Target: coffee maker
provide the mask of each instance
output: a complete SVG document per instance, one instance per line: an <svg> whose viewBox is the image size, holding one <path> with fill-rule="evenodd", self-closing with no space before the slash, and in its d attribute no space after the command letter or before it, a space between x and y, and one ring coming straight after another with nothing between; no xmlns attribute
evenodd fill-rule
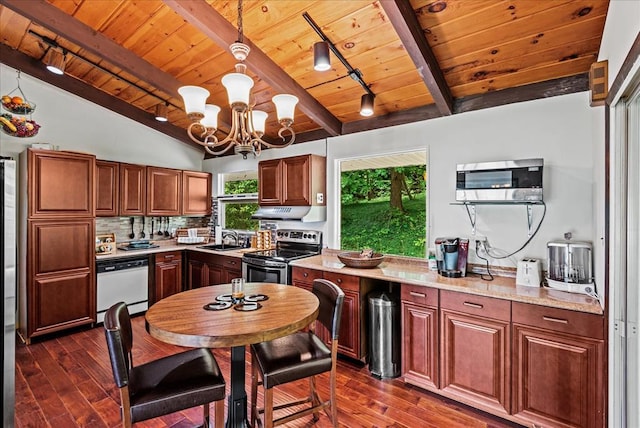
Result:
<svg viewBox="0 0 640 428"><path fill-rule="evenodd" d="M444 237L435 239L436 259L438 273L444 277L455 278L466 276L466 271L468 255L469 240L461 238Z"/></svg>

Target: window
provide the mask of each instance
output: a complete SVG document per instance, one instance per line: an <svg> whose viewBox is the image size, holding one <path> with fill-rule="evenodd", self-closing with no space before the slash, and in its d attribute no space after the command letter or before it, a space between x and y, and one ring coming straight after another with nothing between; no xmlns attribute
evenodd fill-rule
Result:
<svg viewBox="0 0 640 428"><path fill-rule="evenodd" d="M427 201L426 182L427 178L426 163L426 151L419 151L376 157L364 158L342 161L340 165L341 177L341 206L340 249L358 251L368 247L380 253L420 257L426 257L427 227L426 215Z"/></svg>
<svg viewBox="0 0 640 428"><path fill-rule="evenodd" d="M219 221L221 226L226 229L245 230L258 230L260 221L251 219L251 217L258 209L257 196L258 184L256 171L225 174L221 176L224 188L223 194L218 197L218 204Z"/></svg>

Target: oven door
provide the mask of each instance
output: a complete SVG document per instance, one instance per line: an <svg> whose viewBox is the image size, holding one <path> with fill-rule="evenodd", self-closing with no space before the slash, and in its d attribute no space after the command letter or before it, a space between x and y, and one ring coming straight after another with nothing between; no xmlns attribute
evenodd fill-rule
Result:
<svg viewBox="0 0 640 428"><path fill-rule="evenodd" d="M253 259L245 257L242 261L242 271L245 282L265 282L283 284L289 284L288 265L286 262L282 262L260 259Z"/></svg>

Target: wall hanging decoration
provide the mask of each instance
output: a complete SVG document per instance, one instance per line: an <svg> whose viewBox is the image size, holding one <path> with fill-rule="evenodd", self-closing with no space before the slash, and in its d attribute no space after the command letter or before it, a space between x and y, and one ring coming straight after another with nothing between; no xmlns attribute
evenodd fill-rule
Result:
<svg viewBox="0 0 640 428"><path fill-rule="evenodd" d="M20 86L20 71L18 71L17 82L17 87L1 97L2 106L8 113L2 113L0 116L0 124L2 129L5 134L16 137L32 137L37 134L41 126L31 119L31 114L36 110L36 104L28 99ZM23 115L29 115L28 119Z"/></svg>

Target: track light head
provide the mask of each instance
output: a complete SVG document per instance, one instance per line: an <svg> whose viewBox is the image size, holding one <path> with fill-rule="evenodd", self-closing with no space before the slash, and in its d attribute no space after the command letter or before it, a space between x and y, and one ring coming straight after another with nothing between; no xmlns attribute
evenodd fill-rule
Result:
<svg viewBox="0 0 640 428"><path fill-rule="evenodd" d="M51 72L55 74L62 75L64 74L66 59L66 55L58 49L50 48L46 53L44 61L47 69Z"/></svg>
<svg viewBox="0 0 640 428"><path fill-rule="evenodd" d="M367 93L362 95L361 100L361 105L360 114L363 116L369 116L373 115L374 109L374 97L371 93Z"/></svg>
<svg viewBox="0 0 640 428"><path fill-rule="evenodd" d="M325 41L321 41L314 44L314 70L319 71L328 71L331 67L330 63L329 48L329 43Z"/></svg>

